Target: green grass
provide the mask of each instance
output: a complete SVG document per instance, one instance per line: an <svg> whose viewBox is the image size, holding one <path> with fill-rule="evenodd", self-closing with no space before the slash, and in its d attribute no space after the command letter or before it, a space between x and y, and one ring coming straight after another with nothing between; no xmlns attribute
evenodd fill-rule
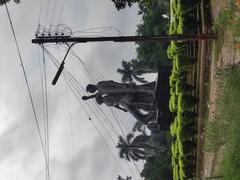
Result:
<svg viewBox="0 0 240 180"><path fill-rule="evenodd" d="M214 47L214 54L216 58L214 59L217 59L219 53L223 42L223 39L224 31L229 30L233 33L233 37L232 41L239 41L240 37L240 17L239 13L240 9L235 5L236 0L229 0L228 5L228 7L224 9L221 9L220 13L218 17L215 21L213 25L213 29L217 34L218 38L215 43Z"/></svg>
<svg viewBox="0 0 240 180"><path fill-rule="evenodd" d="M207 151L212 152L216 152L221 146L225 146L224 150L223 157L222 161L218 165L218 175L224 176L224 179L229 180L239 180L240 178L240 123L240 65L231 65L222 70L219 70L217 75L218 81L218 86L220 89L220 94L218 97L216 107L217 105L217 110L216 115L214 121L207 123L206 130L206 142L205 147Z"/></svg>

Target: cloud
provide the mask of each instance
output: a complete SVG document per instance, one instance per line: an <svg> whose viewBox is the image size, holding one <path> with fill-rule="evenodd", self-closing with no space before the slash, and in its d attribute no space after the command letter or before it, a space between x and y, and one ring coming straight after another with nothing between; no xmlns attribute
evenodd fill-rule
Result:
<svg viewBox="0 0 240 180"><path fill-rule="evenodd" d="M39 179L43 179L45 175L45 165L44 158L25 82L10 28L5 9L1 6L0 13L0 47L1 51L0 56L0 153L0 179L17 179L22 180ZM56 68L52 66L51 62L47 59L47 75L49 108L50 138L50 164L52 179L72 179L70 180L84 179L88 180L95 179L113 179L120 171L116 161L112 156L108 149L99 136L82 108L70 93L62 79L62 77L56 86L51 86L51 81L56 72ZM9 2L9 8L19 43L28 79L39 121L41 131L43 134L42 101L41 83L39 72L38 57L36 49L36 45L31 44L31 41L37 28L40 2L27 0L18 5ZM103 1L89 0L82 1L72 0L65 3L62 22L67 24L74 30L83 29L95 26L114 26L120 29L123 34L133 34L135 31L135 24L140 19L135 16L136 12L135 8L118 12L113 6L110 0ZM116 71L120 64L121 59L133 58L135 54L133 44L95 43L89 44L77 45L74 49L83 59L86 62L102 73L106 78L120 79ZM52 23L58 23L61 8L59 3ZM85 76L79 76L84 86L88 80ZM40 21L43 25L46 13L42 12ZM49 11L49 16L48 20L51 19L52 11ZM67 64L71 67L71 62L69 57ZM53 7L53 1L51 1L51 7ZM50 21L45 24L49 25Z"/></svg>

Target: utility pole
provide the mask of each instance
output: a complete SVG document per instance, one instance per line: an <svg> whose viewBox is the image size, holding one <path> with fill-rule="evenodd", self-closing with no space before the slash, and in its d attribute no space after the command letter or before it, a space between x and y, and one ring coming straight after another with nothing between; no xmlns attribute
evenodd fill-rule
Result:
<svg viewBox="0 0 240 180"><path fill-rule="evenodd" d="M216 35L214 34L199 34L193 35L195 34L190 35L178 34L176 35L156 36L119 36L99 37L81 37L61 36L38 36L34 39L32 39L32 43L40 44L51 43L77 43L98 42L104 42L108 41L117 42L156 42L177 41L192 41L205 40L209 40L216 39Z"/></svg>
<svg viewBox="0 0 240 180"><path fill-rule="evenodd" d="M217 38L218 37L214 34L186 34L188 35L182 34L177 34L175 35L155 36L119 36L99 37L79 37L63 36L65 35L59 36L38 36L37 35L35 39L32 39L32 43L38 44L42 45L48 43L71 43L67 52L55 76L52 82L53 85L55 85L61 74L63 70L64 66L65 60L72 46L78 43L97 42L149 42L159 42L182 41L189 41L208 40L212 40Z"/></svg>

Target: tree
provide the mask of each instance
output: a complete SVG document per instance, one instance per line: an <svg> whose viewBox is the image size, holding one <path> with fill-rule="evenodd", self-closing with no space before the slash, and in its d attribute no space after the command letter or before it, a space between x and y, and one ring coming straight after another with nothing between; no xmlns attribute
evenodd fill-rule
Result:
<svg viewBox="0 0 240 180"><path fill-rule="evenodd" d="M112 0L112 1L114 4L117 10L119 10L123 9L127 6L131 7L133 3L139 3L143 0Z"/></svg>
<svg viewBox="0 0 240 180"><path fill-rule="evenodd" d="M123 69L118 68L117 71L118 73L122 74L122 82L128 82L133 83L133 79L134 79L142 83L146 83L148 81L145 81L143 77L138 77L141 76L144 72L143 70L135 69L135 67L131 65L133 64L130 62L129 62L122 60L122 65Z"/></svg>
<svg viewBox="0 0 240 180"><path fill-rule="evenodd" d="M172 175L171 158L171 154L169 151L167 152L158 153L156 156L150 157L147 159L143 169L141 173L140 174L142 178L143 176L145 180L155 180L159 179L164 180L171 180L173 179Z"/></svg>
<svg viewBox="0 0 240 180"><path fill-rule="evenodd" d="M123 176L118 175L117 180L131 180L132 179L131 176L127 176L126 178L121 177Z"/></svg>
<svg viewBox="0 0 240 180"><path fill-rule="evenodd" d="M147 142L149 138L149 136L144 135L140 135L134 138L134 135L131 133L129 133L125 139L121 136L119 136L119 141L116 147L119 149L119 154L120 158L124 158L129 161L132 159L132 160L137 161L141 159L145 159L151 155L150 153L145 150L150 149L154 149L154 148L150 146Z"/></svg>
<svg viewBox="0 0 240 180"><path fill-rule="evenodd" d="M0 5L3 5L9 2L11 0L0 0ZM15 3L20 3L20 0L14 0Z"/></svg>

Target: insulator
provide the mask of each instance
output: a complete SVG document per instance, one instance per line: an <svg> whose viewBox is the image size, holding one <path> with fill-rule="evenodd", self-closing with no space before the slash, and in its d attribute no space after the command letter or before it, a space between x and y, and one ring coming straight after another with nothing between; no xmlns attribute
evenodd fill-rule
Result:
<svg viewBox="0 0 240 180"><path fill-rule="evenodd" d="M51 36L51 33L49 33L48 36Z"/></svg>
<svg viewBox="0 0 240 180"><path fill-rule="evenodd" d="M55 33L56 36L58 36L58 33Z"/></svg>
<svg viewBox="0 0 240 180"><path fill-rule="evenodd" d="M62 36L64 36L64 33L61 33Z"/></svg>

